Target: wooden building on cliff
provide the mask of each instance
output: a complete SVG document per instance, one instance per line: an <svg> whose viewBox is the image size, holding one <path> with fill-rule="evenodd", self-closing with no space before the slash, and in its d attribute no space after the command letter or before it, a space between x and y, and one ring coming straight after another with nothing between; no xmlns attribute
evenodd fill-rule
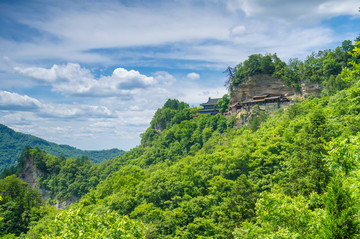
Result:
<svg viewBox="0 0 360 239"><path fill-rule="evenodd" d="M289 102L289 101L285 96L281 95L265 94L261 94L263 95L256 95L251 99L246 100L242 102L239 102L234 105L230 106L230 111L234 113L238 110L243 109L249 109L256 105L261 106L269 104L276 104L278 108L280 108L282 103Z"/></svg>

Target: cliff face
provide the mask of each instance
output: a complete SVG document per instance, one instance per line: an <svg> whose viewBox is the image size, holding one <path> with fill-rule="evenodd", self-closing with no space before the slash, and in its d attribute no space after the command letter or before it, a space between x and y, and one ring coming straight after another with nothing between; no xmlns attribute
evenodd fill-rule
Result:
<svg viewBox="0 0 360 239"><path fill-rule="evenodd" d="M38 188L42 194L42 198L47 202L48 201L58 209L64 209L69 205L79 200L79 198L75 197L69 199L64 201L60 201L56 198L54 199L50 196L50 192L49 191L45 189L40 187L38 178L45 176L44 175L41 171L36 168L35 162L33 157L29 155L26 159L24 165L20 167L20 171L19 176L23 181L29 183L29 185L33 188Z"/></svg>
<svg viewBox="0 0 360 239"><path fill-rule="evenodd" d="M318 97L322 96L321 95L321 91L323 90L323 86L316 83L314 83L309 81L305 81L301 84L302 92L302 97L305 98L306 98L311 95Z"/></svg>
<svg viewBox="0 0 360 239"><path fill-rule="evenodd" d="M38 181L38 177L39 177L43 176L41 172L38 170L36 168L34 160L32 156L28 156L26 160L24 165L20 168L20 173L19 177L25 182L29 183L29 185L33 188L39 188Z"/></svg>
<svg viewBox="0 0 360 239"><path fill-rule="evenodd" d="M263 74L250 77L244 82L236 86L233 86L231 90L231 100L230 105L233 105L239 102L242 102L246 100L251 99L256 95L268 94L279 95L283 95L291 100L298 97L305 98L311 95L319 97L321 93L322 88L317 84L309 82L305 82L301 85L302 87L301 92L297 92L292 88L287 86L280 80L272 77L268 75L261 75Z"/></svg>

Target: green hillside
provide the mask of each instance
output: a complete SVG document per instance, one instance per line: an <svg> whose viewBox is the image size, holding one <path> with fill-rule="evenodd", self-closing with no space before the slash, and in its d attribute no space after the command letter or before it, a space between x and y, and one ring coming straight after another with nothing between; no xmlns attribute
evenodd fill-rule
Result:
<svg viewBox="0 0 360 239"><path fill-rule="evenodd" d="M23 150L25 146L36 147L46 151L48 153L55 156L59 156L63 155L65 157L80 158L78 157L86 156L93 161L97 163L110 159L124 153L124 150L114 149L97 151L87 150L82 150L66 145L61 145L55 144L34 136L17 132L4 125L0 124L0 172L5 168L15 165Z"/></svg>
<svg viewBox="0 0 360 239"><path fill-rule="evenodd" d="M197 115L197 109L177 100L169 100L155 113L150 126L142 136L141 145L109 161L95 164L85 158L65 158L52 156L37 148L26 148L19 159L18 176L24 166L33 163L39 185L55 200L80 199L65 210L56 210L40 201L38 193L15 176L10 176L0 180L0 236L12 233L23 238L227 238L359 238L360 234L360 177L360 42L350 46L350 57L338 59L330 50L325 54L312 55L297 69L283 70L290 75L297 75L295 83L306 73L325 87L322 98L311 97L297 101L286 110L280 109L270 114L255 107L247 125L239 125L235 116L211 115ZM328 61L334 66L341 65L341 71L325 71ZM307 67L311 67L311 73L303 70ZM247 70L239 67L240 73ZM26 197L17 195L34 195Z"/></svg>

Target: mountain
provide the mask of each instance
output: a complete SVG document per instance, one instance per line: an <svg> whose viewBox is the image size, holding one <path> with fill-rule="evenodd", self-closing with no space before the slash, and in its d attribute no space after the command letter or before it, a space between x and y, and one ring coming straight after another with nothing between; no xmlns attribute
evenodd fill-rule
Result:
<svg viewBox="0 0 360 239"><path fill-rule="evenodd" d="M49 154L56 156L63 156L66 158L70 157L75 158L86 156L95 163L99 163L105 160L108 160L119 155L124 154L125 151L117 149L101 150L98 151L94 150L81 150L71 146L67 145L59 145L31 135L17 132L4 125L0 124L0 172L5 168L9 168L10 166L15 165L23 150L25 146L37 147L45 151Z"/></svg>
<svg viewBox="0 0 360 239"><path fill-rule="evenodd" d="M8 176L0 180L0 236L12 233L23 238L57 238L61 237L72 238L122 238L118 233L130 234L132 238L284 238L359 238L360 226L359 190L360 186L360 42L353 47L351 58L337 58L342 55L327 51L311 56L296 69L284 65L280 73L287 77L289 84L299 88L305 77L325 86L321 98L312 96L294 101L286 108L279 108L272 112L260 108L259 103L251 105L251 114L246 123L242 124L243 113L221 115L199 114L197 109L176 100L168 100L162 108L157 110L139 145L124 154L96 165L85 157L76 159L52 156L37 148L25 148L18 162L17 175ZM36 201L38 196L26 182L39 188L50 204L73 203L70 207L60 211ZM249 71L240 67L232 85L247 83L243 75ZM251 77L260 74L273 75L273 71L262 72L250 67L257 74L244 76ZM343 65L348 65L341 72L337 69ZM250 102L239 102L241 107ZM273 69L265 64L263 69ZM109 228L109 234L101 234ZM261 56L253 59L261 60ZM259 66L263 64L249 64Z"/></svg>

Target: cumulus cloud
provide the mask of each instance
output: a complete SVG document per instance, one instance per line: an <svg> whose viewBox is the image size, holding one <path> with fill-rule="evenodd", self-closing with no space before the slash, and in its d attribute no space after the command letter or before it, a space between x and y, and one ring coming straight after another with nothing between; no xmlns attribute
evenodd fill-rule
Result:
<svg viewBox="0 0 360 239"><path fill-rule="evenodd" d="M347 15L353 15L357 14L359 4L359 0L344 0L340 1L328 0L305 0L299 1L277 0L269 0L265 1L259 0L226 0L222 2L226 5L228 10L232 12L241 11L245 13L249 17L271 18L272 19L285 20L291 22L298 21L302 21L303 23L316 22L320 21L325 18L332 16L337 16L342 14Z"/></svg>
<svg viewBox="0 0 360 239"><path fill-rule="evenodd" d="M348 15L353 15L358 14L358 10L360 5L360 2L357 0L345 0L341 1L328 1L323 3L319 5L317 10L320 14L331 15L343 15L341 14Z"/></svg>
<svg viewBox="0 0 360 239"><path fill-rule="evenodd" d="M114 70L114 71L110 81L117 80L119 81L118 86L119 89L125 89L125 90L141 88L146 88L152 86L156 84L156 80L152 77L149 77L141 74L137 71L132 70L128 71L126 69L122 68L118 68ZM108 78L101 78L100 81L106 82L106 79L110 79Z"/></svg>
<svg viewBox="0 0 360 239"><path fill-rule="evenodd" d="M100 78L96 79L88 69L82 67L78 64L73 63L69 63L66 65L54 65L49 69L37 67L30 67L26 68L14 67L15 71L25 76L40 80L52 86L52 90L61 93L65 95L101 97L124 96L134 93L138 89L148 88L155 85L157 82L154 78L141 74L137 71L133 70L129 71L123 68L118 68L114 70L111 76L101 76Z"/></svg>
<svg viewBox="0 0 360 239"><path fill-rule="evenodd" d="M187 73L187 78L192 79L190 80L195 80L200 79L200 75L197 73L193 72L188 74Z"/></svg>
<svg viewBox="0 0 360 239"><path fill-rule="evenodd" d="M66 143L85 148L105 147L110 144L122 148L125 144L129 148L138 143L138 135L145 130L156 109L162 106L168 98L177 98L194 105L204 102L210 97L220 97L227 92L223 85L222 72L228 65L233 66L255 53L277 53L284 61L294 56L302 59L313 51L323 48L332 48L346 37L350 39L354 31L344 29L345 33L337 34L336 29L321 23L334 16L357 14L359 0L307 0L299 1L277 0L195 0L150 2L144 1L119 1L107 0L99 2L94 0L84 1L63 0L40 3L33 1L27 1L21 4L16 1L1 5L3 16L23 28L10 30L14 35L0 37L0 55L9 57L0 61L0 84L5 91L0 91L0 122L18 126L28 121L32 124L23 126L29 133L37 132L38 136L51 137L61 143ZM42 100L12 92L8 89L34 89L34 94L40 90L52 89L52 92L42 92ZM89 69L95 65L109 67L120 62L122 67L100 76ZM48 67L16 67L13 73L14 65L28 65L30 61L35 66L52 64ZM134 65L139 69L143 67L152 74L131 70ZM59 99L63 104L45 103L45 99L53 102ZM79 62L62 65L58 62ZM353 21L348 21L349 26L356 26ZM175 77L180 77L183 81L177 81ZM203 80L199 83L200 73Z"/></svg>
<svg viewBox="0 0 360 239"><path fill-rule="evenodd" d="M207 101L209 97L214 98L221 98L224 94L228 93L224 87L201 87L197 85L193 85L193 87L185 88L181 89L182 94L183 95L179 96L179 100L181 100L187 102L196 106Z"/></svg>
<svg viewBox="0 0 360 239"><path fill-rule="evenodd" d="M165 71L158 71L153 74L155 79L159 82L159 84L167 86L171 85L176 82L176 80L174 76L169 73Z"/></svg>
<svg viewBox="0 0 360 239"><path fill-rule="evenodd" d="M28 96L6 91L0 91L0 110L7 110L12 112L23 111L32 112L36 115L47 118L80 118L84 117L89 118L112 118L117 117L115 113L110 111L106 106L90 105L70 104L46 104L41 102L37 99Z"/></svg>
<svg viewBox="0 0 360 239"><path fill-rule="evenodd" d="M238 25L230 29L230 33L232 37L238 37L244 35L245 31L246 31L246 27L242 25Z"/></svg>
<svg viewBox="0 0 360 239"><path fill-rule="evenodd" d="M38 114L39 116L49 118L53 118L74 119L85 118L89 119L100 118L115 118L116 114L110 111L107 107L103 106L81 105L76 105L54 104L47 104L42 107Z"/></svg>
<svg viewBox="0 0 360 239"><path fill-rule="evenodd" d="M6 91L0 91L0 108L1 110L22 111L32 111L37 110L42 107L42 105L38 100L33 98L26 95L19 95L19 94Z"/></svg>

